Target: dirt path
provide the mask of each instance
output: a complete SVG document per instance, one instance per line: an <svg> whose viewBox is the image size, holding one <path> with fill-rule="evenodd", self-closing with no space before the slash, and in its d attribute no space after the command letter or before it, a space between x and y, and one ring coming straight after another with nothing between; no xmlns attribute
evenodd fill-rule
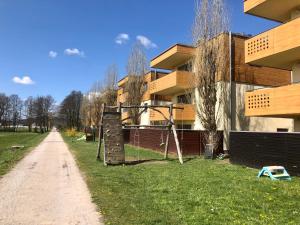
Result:
<svg viewBox="0 0 300 225"><path fill-rule="evenodd" d="M62 138L58 132L51 132L43 142L17 165L14 169L0 180L0 224L3 225L100 225L99 216L94 205L91 201L90 195L86 185L78 169L72 156Z"/></svg>

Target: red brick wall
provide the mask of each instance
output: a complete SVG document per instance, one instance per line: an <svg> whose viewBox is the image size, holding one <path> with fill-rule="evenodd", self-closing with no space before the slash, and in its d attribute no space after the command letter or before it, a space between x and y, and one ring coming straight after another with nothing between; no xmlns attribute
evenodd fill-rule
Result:
<svg viewBox="0 0 300 225"><path fill-rule="evenodd" d="M162 152L164 152L164 147L166 146L160 144L166 142L167 131L163 131L155 129L129 129L124 131L124 142L128 144L134 145ZM204 148L205 144L204 141L204 137L205 131L187 130L182 131L178 129L177 133L183 155L200 155L204 153ZM176 153L176 146L173 134L173 132L170 137L170 142L169 151L175 153ZM223 136L221 131L219 135L222 135L222 140L218 149L218 153L223 152ZM138 141L138 136L139 138L139 144Z"/></svg>

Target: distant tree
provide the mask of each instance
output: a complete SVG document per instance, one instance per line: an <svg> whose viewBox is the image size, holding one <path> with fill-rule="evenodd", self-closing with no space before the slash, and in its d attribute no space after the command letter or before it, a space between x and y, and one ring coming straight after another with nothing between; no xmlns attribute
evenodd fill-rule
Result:
<svg viewBox="0 0 300 225"><path fill-rule="evenodd" d="M13 127L15 131L16 131L21 119L22 113L23 102L22 101L19 96L14 94L9 97L10 111L10 118L11 124Z"/></svg>
<svg viewBox="0 0 300 225"><path fill-rule="evenodd" d="M127 68L128 80L126 83L125 88L125 92L129 92L126 99L126 103L129 105L139 105L142 103L142 99L145 92L146 91L144 87L144 76L147 70L147 59L144 50L140 44L136 43L133 47L128 59ZM139 109L130 109L129 114L134 124L139 124Z"/></svg>
<svg viewBox="0 0 300 225"><path fill-rule="evenodd" d="M118 69L116 65L114 64L112 65L110 65L107 70L105 75L104 88L102 92L102 96L103 102L107 104L108 105L115 105L117 101L117 85Z"/></svg>
<svg viewBox="0 0 300 225"><path fill-rule="evenodd" d="M34 108L34 103L35 99L34 98L30 96L31 97L28 97L24 103L24 112L26 120L26 123L28 127L29 132L32 132L32 126L35 121Z"/></svg>
<svg viewBox="0 0 300 225"><path fill-rule="evenodd" d="M80 112L81 117L81 122L83 126L88 127L92 125L92 106L91 101L90 101L88 96L86 95L84 95L82 101Z"/></svg>
<svg viewBox="0 0 300 225"><path fill-rule="evenodd" d="M90 90L83 98L81 109L81 115L82 121L85 126L89 126L93 125L98 126L100 121L101 113L101 107L103 103L111 106L116 105L117 99L117 83L118 71L117 66L113 64L108 67L105 73L103 81L95 81Z"/></svg>
<svg viewBox="0 0 300 225"><path fill-rule="evenodd" d="M0 93L0 125L1 127L5 126L6 120L5 122L5 117L9 108L9 97L7 97L4 93Z"/></svg>
<svg viewBox="0 0 300 225"><path fill-rule="evenodd" d="M66 96L60 106L60 113L59 111L60 116L65 122L65 127L70 128L75 128L79 131L81 128L81 116L80 114L81 110L81 106L83 98L83 94L79 91L73 91L67 96Z"/></svg>
<svg viewBox="0 0 300 225"><path fill-rule="evenodd" d="M34 120L36 124L40 129L40 132L44 132L44 130L48 131L51 126L52 116L53 111L54 103L55 102L52 96L48 95L49 96L39 96L34 99L33 104L33 114Z"/></svg>
<svg viewBox="0 0 300 225"><path fill-rule="evenodd" d="M53 109L55 101L53 97L49 95L48 95L44 97L43 113L43 117L44 125L45 126L47 131L49 131L49 130L52 126L53 113Z"/></svg>

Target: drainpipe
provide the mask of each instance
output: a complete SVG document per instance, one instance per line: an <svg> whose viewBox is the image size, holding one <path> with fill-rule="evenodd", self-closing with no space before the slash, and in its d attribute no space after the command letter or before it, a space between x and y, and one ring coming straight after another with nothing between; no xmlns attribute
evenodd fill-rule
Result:
<svg viewBox="0 0 300 225"><path fill-rule="evenodd" d="M228 142L229 140L229 135L232 130L233 126L233 112L234 110L232 108L233 104L232 103L232 84L232 33L230 30L229 35L229 80L230 78L229 84L230 88L229 89L229 113L230 121L228 125ZM229 147L229 142L228 145Z"/></svg>

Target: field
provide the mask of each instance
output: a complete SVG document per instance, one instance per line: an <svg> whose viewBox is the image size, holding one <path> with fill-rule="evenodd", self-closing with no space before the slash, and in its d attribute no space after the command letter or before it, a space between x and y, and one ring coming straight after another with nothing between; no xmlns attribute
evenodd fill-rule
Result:
<svg viewBox="0 0 300 225"><path fill-rule="evenodd" d="M85 175L92 197L104 216L105 224L115 225L168 224L173 225L178 224L182 225L189 224L294 224L300 224L300 178L293 178L292 182L284 181L271 181L267 179L256 179L258 170L232 165L227 162L217 160L213 161L205 160L201 158L185 159L185 164L181 165L175 160L164 161L160 160L141 164L106 167L100 162L95 159L97 143L72 142L70 138L64 136L77 160L78 165ZM151 151L139 150L140 159L162 159L162 155ZM138 155L137 150L126 145L127 157L133 160Z"/></svg>
<svg viewBox="0 0 300 225"><path fill-rule="evenodd" d="M36 146L45 138L47 134L43 134L23 132L0 132L0 176L4 175L6 173L20 160L29 152L32 148ZM23 146L25 147L20 149L14 150L10 147L15 145Z"/></svg>

